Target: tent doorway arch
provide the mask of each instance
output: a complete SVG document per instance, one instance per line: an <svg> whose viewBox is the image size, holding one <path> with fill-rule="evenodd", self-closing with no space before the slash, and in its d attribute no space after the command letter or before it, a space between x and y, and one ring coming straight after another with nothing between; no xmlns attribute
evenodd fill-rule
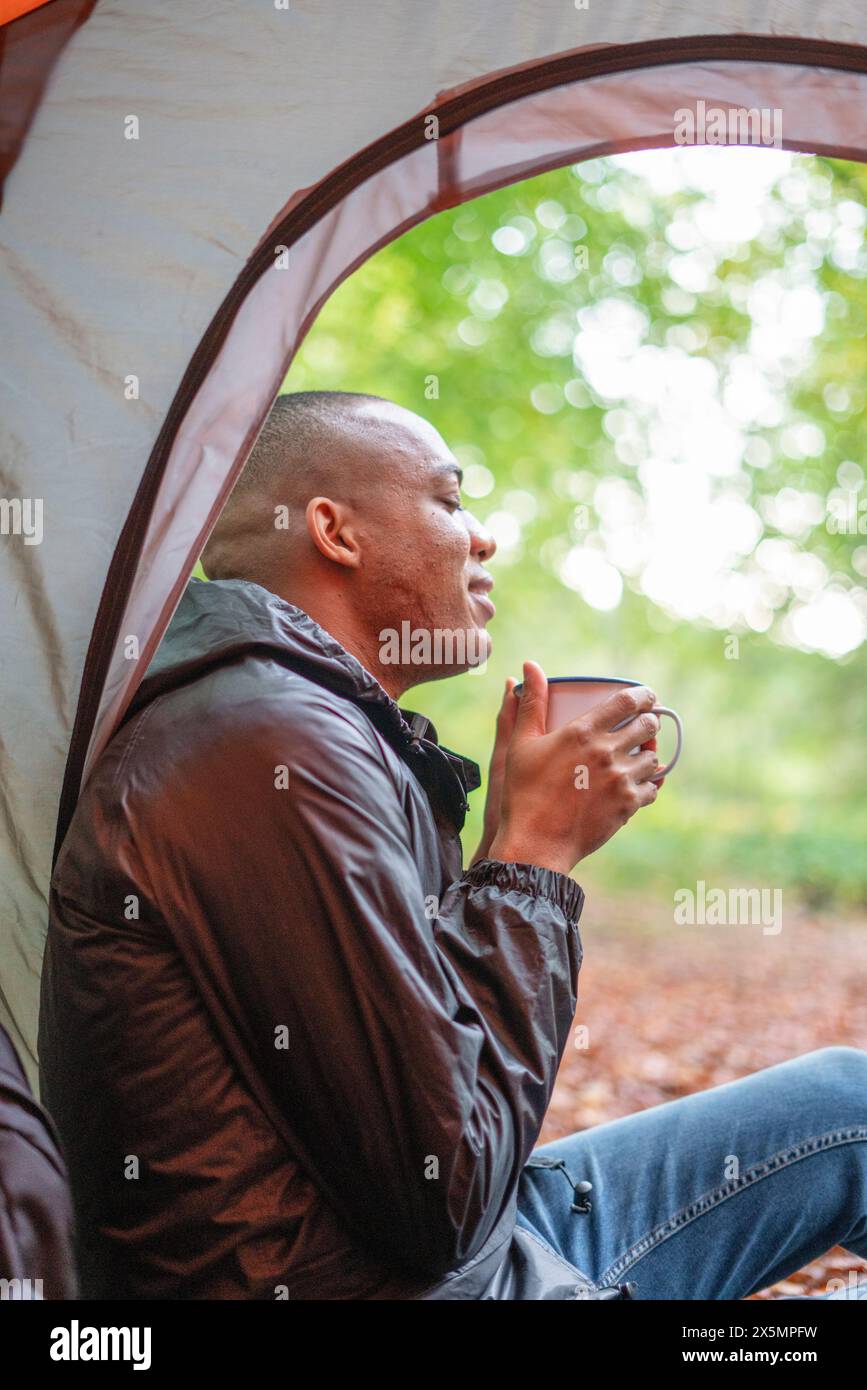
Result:
<svg viewBox="0 0 867 1390"><path fill-rule="evenodd" d="M4 876L10 885L6 942L0 962L0 1008L34 1080L38 974L52 846L60 846L84 778L121 718L174 610L186 580L310 324L336 286L381 246L436 212L532 175L604 153L674 144L679 110L696 105L781 111L783 147L867 162L867 47L837 37L857 34L855 4L837 0L818 17L804 4L794 33L791 5L745 5L730 33L683 33L683 21L624 11L615 22L587 11L579 32L561 4L540 6L540 23L531 34L491 4L483 39L452 0L433 8L444 29L441 54L427 52L414 34L410 77L395 71L394 91L375 97L379 66L352 25L369 19L365 5L336 40L323 28L306 32L317 81L329 41L353 55L358 111L334 133L327 122L341 91L334 82L292 104L286 93L285 70L302 71L305 50L276 11L247 26L227 15L225 34L200 0L161 5L136 29L137 70L90 114L80 115L108 56L122 48L137 8L126 0L110 7L53 0L7 26L0 77L22 94L43 23L65 21L67 42L38 95L33 82L6 180L0 241L13 275L3 297L22 348L10 375L16 396L8 423L15 461L7 488L47 499L47 545L10 556L7 591L27 598L7 608L19 665L3 696L8 764ZM83 491L92 509L93 546L81 555L62 519L81 524ZM400 30L400 5L376 7L382 44ZM239 84L236 50L256 56L256 91ZM47 360L56 389L50 418L36 408ZM289 110L297 128L294 162L270 146L293 129ZM295 190L275 216L268 198L274 188ZM713 29L715 11L707 4L692 26ZM131 114L142 129L128 141L121 126ZM199 72L204 32L211 38L207 71ZM82 165L81 130L94 142ZM58 247L62 211L67 243ZM130 379L140 394L123 395Z"/></svg>

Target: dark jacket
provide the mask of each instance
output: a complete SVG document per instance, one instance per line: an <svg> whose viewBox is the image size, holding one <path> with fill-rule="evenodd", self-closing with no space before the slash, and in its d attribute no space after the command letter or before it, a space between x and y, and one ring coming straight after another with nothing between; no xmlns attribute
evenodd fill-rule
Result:
<svg viewBox="0 0 867 1390"><path fill-rule="evenodd" d="M587 1278L515 1222L517 1185L538 1136L573 1019L582 952L578 928L583 892L569 877L539 866L484 860L463 871L459 836L477 766L439 746L429 721L399 708L367 670L304 612L251 583L192 581L130 711L85 788L53 876L39 1043L43 1097L61 1132L76 1204L84 1297L403 1299L572 1299L598 1296Z"/></svg>

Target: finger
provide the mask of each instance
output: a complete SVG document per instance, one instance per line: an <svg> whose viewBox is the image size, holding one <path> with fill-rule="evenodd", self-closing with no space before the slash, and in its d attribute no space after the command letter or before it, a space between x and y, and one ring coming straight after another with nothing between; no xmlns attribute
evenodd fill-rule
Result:
<svg viewBox="0 0 867 1390"><path fill-rule="evenodd" d="M645 780L637 785L636 790L640 807L652 804L656 800L660 784L649 780Z"/></svg>
<svg viewBox="0 0 867 1390"><path fill-rule="evenodd" d="M621 728L612 733L612 740L615 748L628 750L634 747L640 746L648 740L654 738L660 727L660 718L650 710L646 710L642 713L637 715Z"/></svg>
<svg viewBox="0 0 867 1390"><path fill-rule="evenodd" d="M517 682L516 677L510 676L506 681L504 693L497 719L497 727L496 734L497 740L508 739L514 727L520 701L518 697L514 695L514 689Z"/></svg>
<svg viewBox="0 0 867 1390"><path fill-rule="evenodd" d="M644 711L650 710L656 702L656 694L646 686L623 687L591 710L588 717L591 729L600 730L611 730L618 724Z"/></svg>
<svg viewBox="0 0 867 1390"><path fill-rule="evenodd" d="M535 662L526 660L523 664L523 687L518 702L514 731L514 738L536 737L545 733L548 696L548 685L543 669Z"/></svg>
<svg viewBox="0 0 867 1390"><path fill-rule="evenodd" d="M660 766L657 756L652 752L644 752L629 758L629 775L637 783L644 782L656 773Z"/></svg>
<svg viewBox="0 0 867 1390"><path fill-rule="evenodd" d="M641 745L642 751L652 751L658 754L658 740L654 737ZM664 784L665 778L663 777L656 780L656 784L659 788ZM658 768L663 766L661 763L657 763Z"/></svg>

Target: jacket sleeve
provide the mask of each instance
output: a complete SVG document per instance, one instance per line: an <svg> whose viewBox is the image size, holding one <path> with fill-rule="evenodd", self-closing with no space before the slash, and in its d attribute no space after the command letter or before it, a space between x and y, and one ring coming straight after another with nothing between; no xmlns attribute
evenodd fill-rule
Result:
<svg viewBox="0 0 867 1390"><path fill-rule="evenodd" d="M304 727L270 718L245 729L242 742L215 737L210 754L180 778L165 855L174 861L176 902L164 905L167 921L179 912L193 918L196 949L288 1130L296 1157L343 1220L366 1246L394 1264L436 1278L466 1262L480 1249L509 1201L540 1130L573 1018L582 950L577 926L584 894L573 879L537 865L480 860L447 887L438 905L427 900L411 847L409 815L416 813L366 717L351 706L346 717L324 700L305 708ZM190 833L178 830L179 813Z"/></svg>

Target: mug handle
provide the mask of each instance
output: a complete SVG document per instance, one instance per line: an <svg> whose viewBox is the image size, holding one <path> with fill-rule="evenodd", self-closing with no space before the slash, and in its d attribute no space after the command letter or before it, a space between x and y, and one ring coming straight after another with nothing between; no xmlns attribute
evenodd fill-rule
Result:
<svg viewBox="0 0 867 1390"><path fill-rule="evenodd" d="M659 781L673 770L680 756L683 742L683 731L681 719L675 711L667 707L654 706L653 712L659 716L666 715L672 718L676 728L677 741L675 751L669 763L661 768L648 780Z"/></svg>

